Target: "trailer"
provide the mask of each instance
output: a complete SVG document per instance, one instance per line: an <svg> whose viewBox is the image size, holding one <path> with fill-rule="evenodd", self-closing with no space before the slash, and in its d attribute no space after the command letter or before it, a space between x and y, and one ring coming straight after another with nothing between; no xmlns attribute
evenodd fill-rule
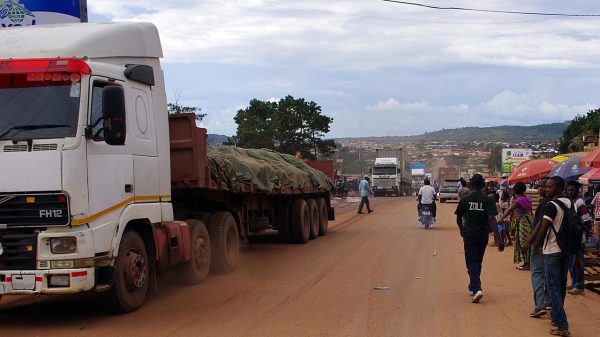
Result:
<svg viewBox="0 0 600 337"><path fill-rule="evenodd" d="M67 294L96 291L109 310L120 313L132 312L143 305L149 292L156 289L158 272L174 271L182 284L197 284L207 278L209 272L226 273L234 270L238 261L240 242L266 230L276 230L284 242L304 243L327 233L328 221L335 219L329 196L334 185L325 175L293 157L271 151L243 149L234 147L208 148L206 129L196 127L194 115L168 115L163 73L161 66L162 49L156 27L148 23L112 23L108 24L73 24L38 27L19 27L0 31L0 43L5 46L0 63L0 163L4 169L0 181L0 295Z"/></svg>

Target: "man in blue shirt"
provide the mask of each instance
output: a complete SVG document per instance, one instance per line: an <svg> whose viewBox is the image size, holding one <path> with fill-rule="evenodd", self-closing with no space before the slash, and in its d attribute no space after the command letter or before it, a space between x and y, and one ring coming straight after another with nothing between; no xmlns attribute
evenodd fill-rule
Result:
<svg viewBox="0 0 600 337"><path fill-rule="evenodd" d="M374 212L373 211L370 207L368 196L373 194L370 184L370 179L367 175L360 181L359 186L359 196L361 197L360 206L359 204L358 214L363 214L362 209L365 203L369 214L370 213Z"/></svg>

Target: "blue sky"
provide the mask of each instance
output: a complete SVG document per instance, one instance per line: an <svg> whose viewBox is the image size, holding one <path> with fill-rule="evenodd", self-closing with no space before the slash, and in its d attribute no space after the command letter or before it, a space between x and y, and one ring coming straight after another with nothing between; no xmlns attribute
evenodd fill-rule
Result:
<svg viewBox="0 0 600 337"><path fill-rule="evenodd" d="M600 105L600 18L563 18L432 10L373 0L198 0L88 0L90 21L149 21L158 26L165 56L163 62L170 101L179 95L181 104L200 107L208 115L202 123L211 133L231 135L237 130L233 118L237 110L246 107L251 99L278 99L288 95L314 101L321 105L324 114L334 118L330 137L408 135L447 128L470 126L531 125L569 120ZM600 9L589 1L532 0L525 3L520 1L422 0L427 4L491 9L588 14L600 14Z"/></svg>

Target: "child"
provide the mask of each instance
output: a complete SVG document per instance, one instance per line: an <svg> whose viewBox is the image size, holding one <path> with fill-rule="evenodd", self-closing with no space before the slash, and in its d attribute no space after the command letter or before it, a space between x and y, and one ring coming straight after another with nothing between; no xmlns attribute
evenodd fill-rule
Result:
<svg viewBox="0 0 600 337"><path fill-rule="evenodd" d="M501 236L503 240L507 246L512 246L512 242L510 232L510 220L504 220L506 221L502 221L503 229ZM509 207L510 194L508 193L502 193L502 200L500 201L500 205L502 212L503 213L499 213L500 215L504 213Z"/></svg>

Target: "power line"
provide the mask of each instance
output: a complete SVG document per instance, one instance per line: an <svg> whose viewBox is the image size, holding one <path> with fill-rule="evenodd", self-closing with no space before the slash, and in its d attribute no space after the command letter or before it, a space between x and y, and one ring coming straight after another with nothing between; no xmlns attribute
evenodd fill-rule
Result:
<svg viewBox="0 0 600 337"><path fill-rule="evenodd" d="M382 0L382 1L395 3L414 6L422 7L431 9L448 10L472 11L477 12L497 13L508 14L533 15L546 16L576 17L600 17L600 14L577 14L555 13L533 12L514 11L496 10L479 9L459 7L446 7L436 6L419 3L402 1L392 0Z"/></svg>
<svg viewBox="0 0 600 337"><path fill-rule="evenodd" d="M549 19L530 20L524 21L491 22L464 22L442 21L423 20L405 19L400 19L396 18L372 15L354 14L356 13L343 12L330 9L325 9L313 8L289 4L278 1L264 0L268 2L271 2L276 5L309 11L317 11L346 16L359 18L379 20L387 21L416 23L435 24L465 25L497 25L510 24L533 23Z"/></svg>

